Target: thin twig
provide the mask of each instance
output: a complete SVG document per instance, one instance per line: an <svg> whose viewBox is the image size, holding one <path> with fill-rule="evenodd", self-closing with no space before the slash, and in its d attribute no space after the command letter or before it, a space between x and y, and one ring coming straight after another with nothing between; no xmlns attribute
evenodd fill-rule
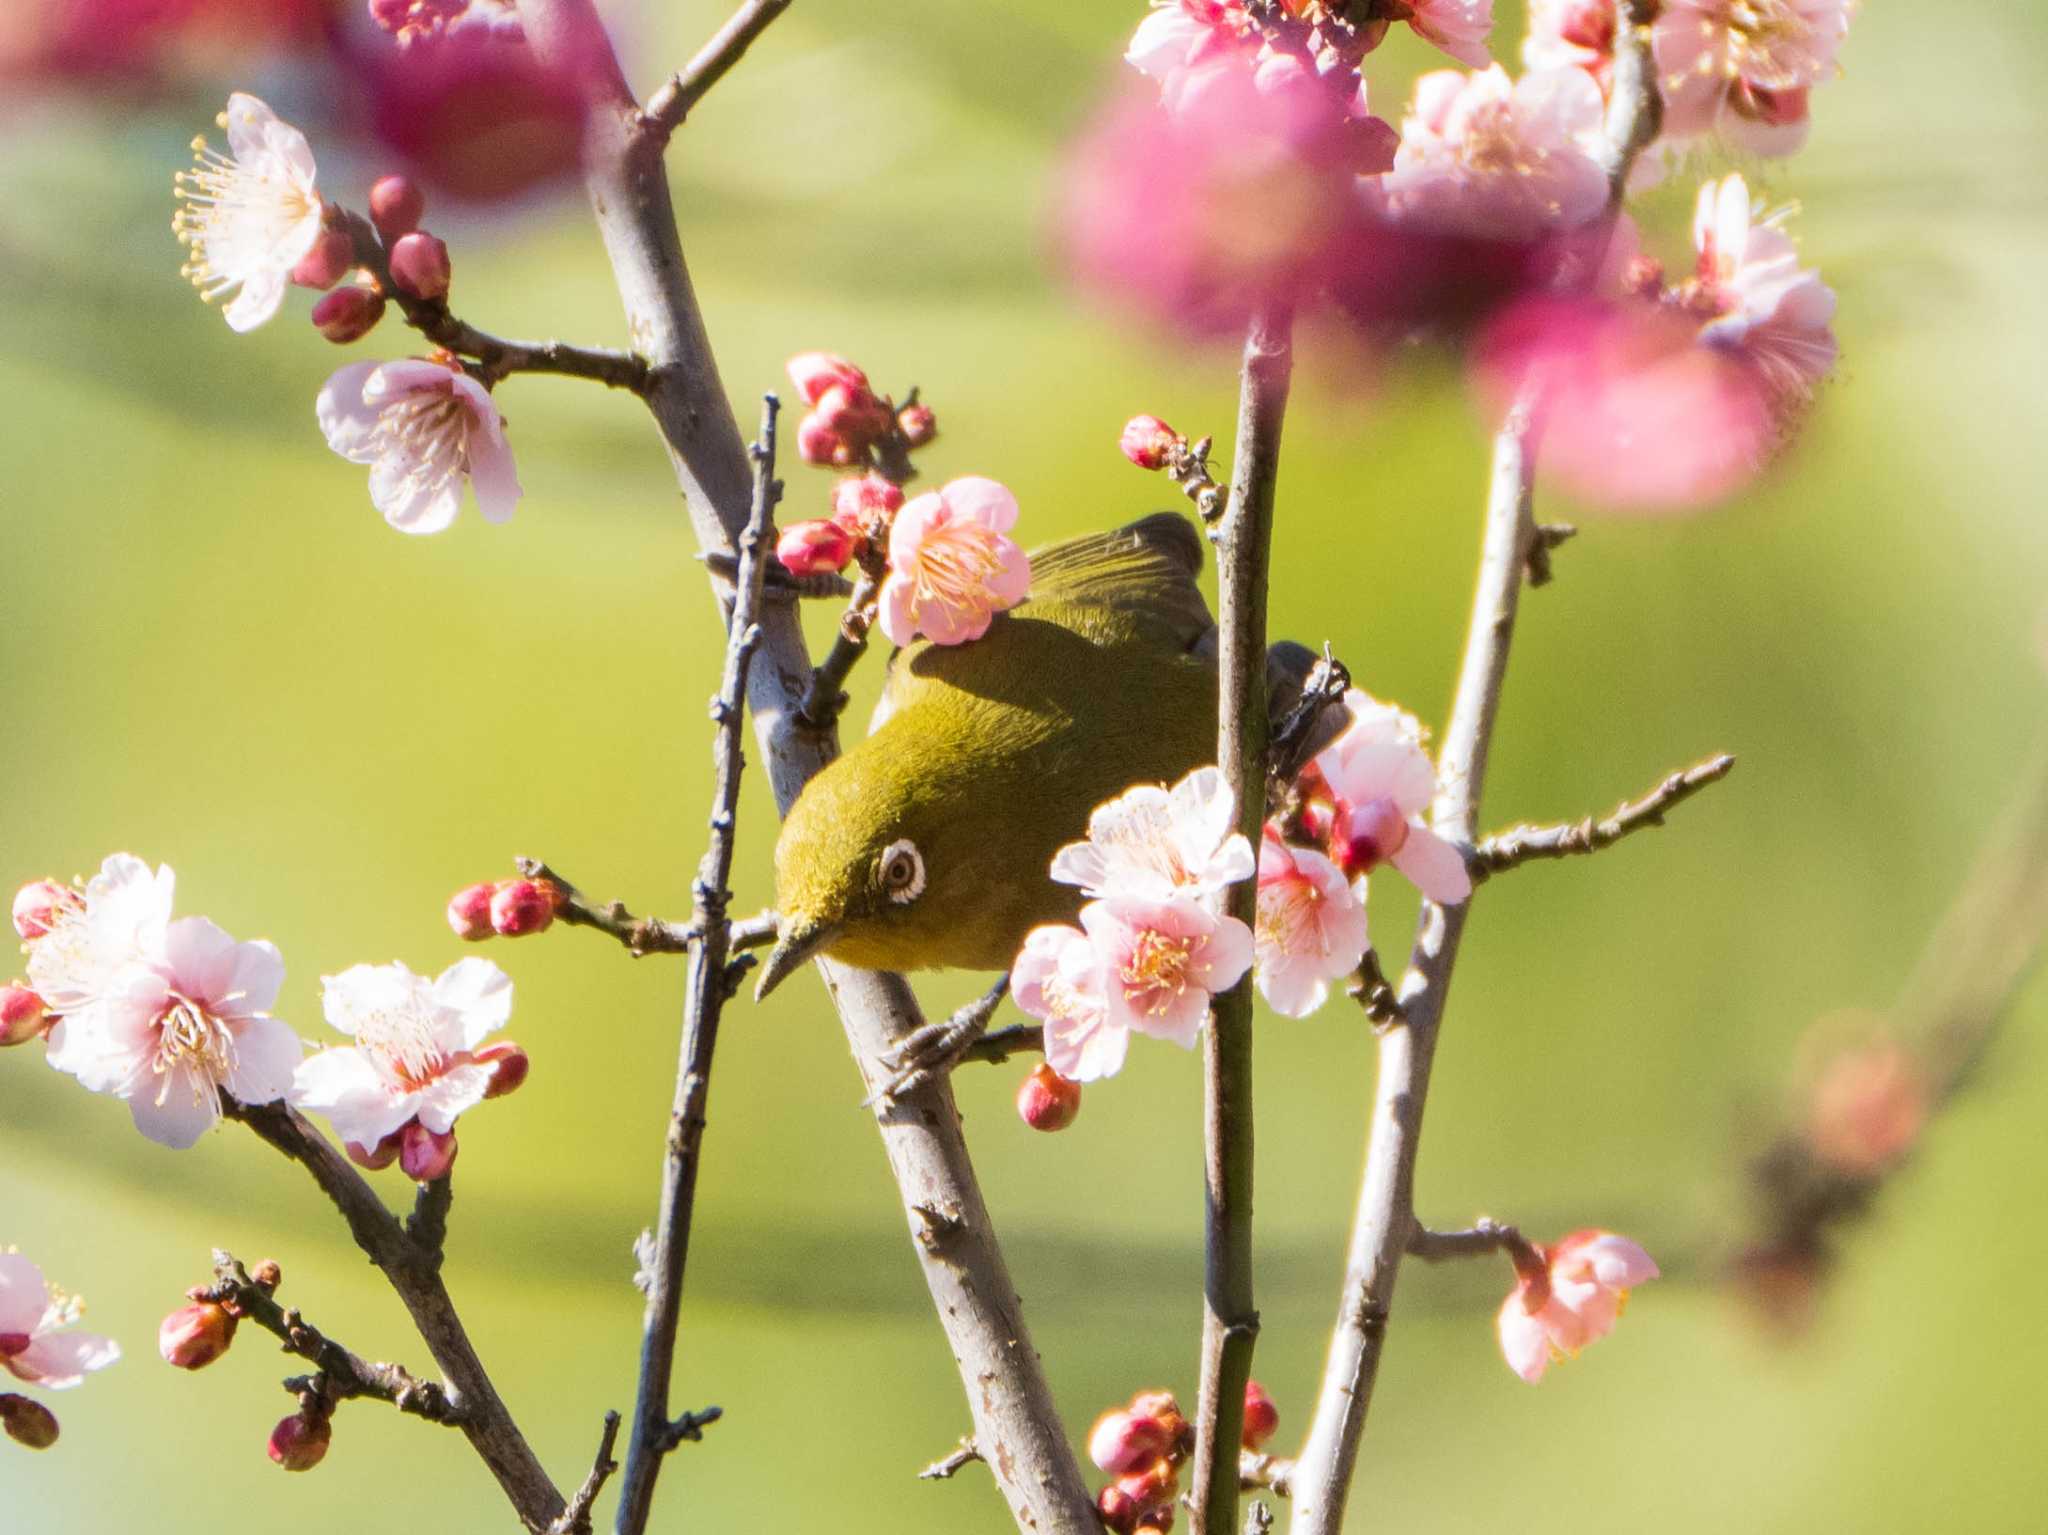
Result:
<svg viewBox="0 0 2048 1535"><path fill-rule="evenodd" d="M1505 1253L1513 1259L1518 1270L1533 1272L1542 1269L1542 1259L1535 1247L1515 1226L1481 1218L1470 1228L1458 1231L1434 1231L1417 1224L1412 1229L1407 1249L1408 1253L1426 1262L1440 1262Z"/></svg>
<svg viewBox="0 0 2048 1535"><path fill-rule="evenodd" d="M1347 989L1365 1011L1369 1019L1378 1026L1402 1021L1404 1011L1398 995L1384 974L1376 949L1367 947Z"/></svg>
<svg viewBox="0 0 2048 1535"><path fill-rule="evenodd" d="M1190 1498L1192 1535L1235 1535L1239 1493L1234 1451L1241 1438L1245 1392L1259 1325L1253 1290L1252 979L1248 972L1232 989L1216 997L1204 1042L1206 1217L1205 1305ZM1233 487L1218 530L1221 627L1218 762L1236 800L1238 829L1257 847L1266 810L1268 718L1266 690L1266 622L1268 570L1282 431L1292 372L1292 315L1277 311L1254 317L1244 343ZM1227 913L1250 926L1256 922L1256 881L1246 878L1225 893Z"/></svg>
<svg viewBox="0 0 2048 1535"><path fill-rule="evenodd" d="M640 124L643 152L658 153L700 100L736 65L756 39L789 7L793 0L747 0L680 72L672 76L649 99Z"/></svg>
<svg viewBox="0 0 2048 1535"><path fill-rule="evenodd" d="M1723 754L1669 775L1645 796L1621 804L1606 818L1596 821L1589 816L1577 822L1538 826L1523 824L1485 838L1466 861L1475 882L1537 859L1556 859L1600 851L1636 831L1662 826L1667 812L1731 772L1736 762L1734 755Z"/></svg>
<svg viewBox="0 0 2048 1535"><path fill-rule="evenodd" d="M590 1471L560 1516L548 1528L547 1535L592 1535L591 1511L606 1482L619 1468L614 1452L621 1422L621 1415L615 1411L606 1411L600 1441Z"/></svg>
<svg viewBox="0 0 2048 1535"><path fill-rule="evenodd" d="M863 574L854 588L842 616L832 649L811 675L798 707L798 720L815 731L831 729L848 700L843 687L852 670L868 649L879 585L871 574Z"/></svg>
<svg viewBox="0 0 2048 1535"><path fill-rule="evenodd" d="M1000 1063L1019 1053L1042 1053L1044 1049L1044 1032L1042 1024L1018 1024L985 1035L968 1046L962 1053L961 1060Z"/></svg>
<svg viewBox="0 0 2048 1535"><path fill-rule="evenodd" d="M1255 1451L1245 1450L1240 1452L1238 1473L1240 1490L1264 1489L1282 1497L1292 1496L1296 1463L1292 1460Z"/></svg>
<svg viewBox="0 0 2048 1535"><path fill-rule="evenodd" d="M514 861L522 877L551 884L561 893L556 903L556 918L567 925L588 927L612 937L637 958L653 954L687 953L695 933L688 926L651 917L635 917L622 902L594 903L575 885L541 860L522 856Z"/></svg>
<svg viewBox="0 0 2048 1535"><path fill-rule="evenodd" d="M387 1402L403 1413L437 1424L455 1426L463 1415L439 1383L419 1379L399 1365L366 1360L332 1340L303 1319L299 1312L279 1306L269 1290L255 1283L242 1264L226 1251L214 1250L215 1282L198 1293L199 1298L224 1304L234 1314L276 1336L288 1352L312 1364L326 1379L325 1395L331 1400L366 1398Z"/></svg>
<svg viewBox="0 0 2048 1535"><path fill-rule="evenodd" d="M1367 1160L1348 1249L1346 1278L1310 1432L1298 1462L1293 1535L1338 1535L1378 1372L1399 1268L1414 1230L1413 1179L1433 1059L1459 945L1472 902L1452 907L1423 903L1407 974L1397 996L1404 1020L1381 1033ZM1450 725L1445 734L1432 819L1437 832L1461 847L1471 846L1523 583L1538 538L1532 513L1534 476L1534 401L1525 391L1495 438L1480 570ZM1637 152L1653 137L1660 108L1648 33L1657 0L1620 0L1615 87L1608 119L1609 227L1617 214Z"/></svg>
<svg viewBox="0 0 2048 1535"><path fill-rule="evenodd" d="M543 342L512 340L491 335L453 316L445 298L423 299L412 296L392 278L388 252L374 227L360 214L345 211L343 227L352 241L354 261L369 271L386 297L398 306L407 324L444 350L475 361L470 371L488 386L513 373L541 373L583 378L638 394L648 387L649 365L639 354L574 346L552 340Z"/></svg>
<svg viewBox="0 0 2048 1535"><path fill-rule="evenodd" d="M259 1138L304 1166L345 1219L355 1241L384 1275L408 1311L446 1380L446 1394L461 1428L529 1529L543 1529L560 1515L566 1504L511 1416L474 1349L440 1275L440 1255L417 1244L353 1166L299 1112L284 1104L252 1106L224 1097L223 1113L246 1124Z"/></svg>
<svg viewBox="0 0 2048 1535"><path fill-rule="evenodd" d="M675 1097L665 1147L662 1196L646 1303L638 1392L616 1527L624 1535L645 1530L662 1459L680 1439L669 1415L670 1389L713 1058L722 1011L730 992L725 980L730 928L726 913L744 755L742 746L747 678L761 635L757 621L773 511L782 491L774 476L778 399L765 395L760 436L752 451L754 471L750 516L740 539L737 590L728 621L728 643L720 691L713 701L716 777L708 846L693 887L692 952Z"/></svg>
<svg viewBox="0 0 2048 1535"><path fill-rule="evenodd" d="M918 1474L919 1480L949 1480L969 1464L981 1462L983 1458L972 1437L968 1436L962 1439L956 1449L947 1455L927 1465Z"/></svg>

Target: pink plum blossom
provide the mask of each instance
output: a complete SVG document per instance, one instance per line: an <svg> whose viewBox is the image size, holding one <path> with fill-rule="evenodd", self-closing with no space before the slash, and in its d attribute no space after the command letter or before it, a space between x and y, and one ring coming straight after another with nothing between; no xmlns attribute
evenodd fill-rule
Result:
<svg viewBox="0 0 2048 1535"><path fill-rule="evenodd" d="M1096 1081L1119 1072L1127 1054L1130 1030L1109 1021L1104 964L1085 934L1072 926L1053 924L1032 929L1011 970L1012 993L1020 1009L1044 1022L1046 1060L1061 1077L1074 1082Z"/></svg>
<svg viewBox="0 0 2048 1535"><path fill-rule="evenodd" d="M1372 193L1385 215L1398 224L1495 240L1524 241L1585 225L1607 206L1608 180L1593 155L1604 116L1599 87L1582 71L1570 68L1535 71L1513 81L1498 64L1469 75L1447 70L1427 74L1417 81L1413 109L1403 123L1394 165Z"/></svg>
<svg viewBox="0 0 2048 1535"><path fill-rule="evenodd" d="M72 1328L83 1311L82 1302L47 1285L38 1266L17 1252L0 1252L0 1367L25 1383L51 1390L74 1388L89 1374L109 1366L122 1356L118 1345L109 1338Z"/></svg>
<svg viewBox="0 0 2048 1535"><path fill-rule="evenodd" d="M191 252L183 271L208 301L232 293L223 313L232 330L247 331L270 319L280 307L294 268L310 253L322 234L324 208L315 183L315 162L305 137L253 95L234 93L219 121L228 135L230 153L224 157L196 139L194 169L179 174L176 191L183 202L173 220L174 231Z"/></svg>
<svg viewBox="0 0 2048 1535"><path fill-rule="evenodd" d="M1539 1381L1553 1361L1574 1356L1585 1347L1610 1333L1626 1305L1630 1288L1659 1276L1658 1266L1639 1245L1611 1232L1590 1229L1575 1232L1549 1247L1536 1249L1545 1262L1542 1271L1522 1274L1500 1311L1496 1325L1502 1353L1515 1373L1531 1383Z"/></svg>
<svg viewBox="0 0 2048 1535"><path fill-rule="evenodd" d="M1233 987L1251 966L1255 950L1251 929L1233 917L1219 916L1191 899L1110 898L1089 903L1080 913L1081 926L1104 964L1109 1024L1192 1048L1213 994Z"/></svg>
<svg viewBox="0 0 2048 1535"><path fill-rule="evenodd" d="M1783 155L1797 149L1807 136L1807 92L1832 77L1841 44L1846 37L1853 0L1667 0L1653 28L1653 52L1665 101L1664 130L1667 137L1681 138L1719 132L1743 149L1762 155Z"/></svg>
<svg viewBox="0 0 2048 1535"><path fill-rule="evenodd" d="M437 361L412 359L382 363L362 362L346 365L331 376L317 398L317 417L331 449L346 459L371 466L370 498L392 527L410 534L430 534L449 528L461 508L465 483L474 487L478 508L487 521L501 524L512 516L522 492L501 417L488 390L465 372Z"/></svg>
<svg viewBox="0 0 2048 1535"><path fill-rule="evenodd" d="M1422 744L1421 724L1411 715L1355 689L1345 698L1353 723L1316 760L1316 766L1338 801L1330 841L1335 862L1350 875L1367 874L1381 862L1390 862L1428 898L1441 904L1455 904L1469 897L1472 885L1461 851L1430 829L1423 819L1436 790L1436 770Z"/></svg>
<svg viewBox="0 0 2048 1535"><path fill-rule="evenodd" d="M1061 847L1050 866L1053 880L1078 886L1092 897L1126 897L1147 900L1205 897L1252 876L1255 867L1249 841L1236 830L1236 799L1217 768L1210 766L1192 771L1171 788L1141 784L1096 808L1090 818L1086 840Z"/></svg>
<svg viewBox="0 0 2048 1535"><path fill-rule="evenodd" d="M1690 307L1707 313L1699 338L1710 346L1733 350L1758 369L1775 400L1802 405L1833 366L1839 350L1831 329L1837 298L1815 271L1800 267L1796 246L1783 229L1783 216L1756 221L1747 184L1739 174L1701 187L1693 230L1698 258L1698 284L1689 296Z"/></svg>
<svg viewBox="0 0 2048 1535"><path fill-rule="evenodd" d="M314 1052L299 1065L290 1097L298 1108L326 1115L343 1141L371 1149L415 1119L434 1135L447 1135L459 1115L489 1097L494 1069L475 1055L485 1038L508 1022L513 1002L513 984L494 963L468 957L431 979L414 974L402 964L359 965L323 981L326 1020L355 1042Z"/></svg>
<svg viewBox="0 0 2048 1535"><path fill-rule="evenodd" d="M1617 21L1614 0L1530 0L1527 34L1522 47L1523 64L1531 71L1571 66L1588 71L1605 90L1610 82Z"/></svg>
<svg viewBox="0 0 2048 1535"><path fill-rule="evenodd" d="M1249 22L1243 6L1214 0L1157 0L1131 37L1124 60L1142 74L1159 83L1163 97L1176 98L1189 70L1239 46Z"/></svg>
<svg viewBox="0 0 2048 1535"><path fill-rule="evenodd" d="M1366 909L1342 871L1324 855L1311 849L1290 846L1269 836L1263 842L1259 861L1255 981L1270 1006L1285 1017L1306 1017L1326 1001L1330 981L1356 970L1368 942Z"/></svg>
<svg viewBox="0 0 2048 1535"><path fill-rule="evenodd" d="M879 623L885 635L896 645L908 645L920 634L941 645L957 645L981 638L995 615L1025 599L1031 581L1028 556L1007 534L1019 516L1016 499L1007 488L988 478L970 476L953 480L940 490L913 498L897 512L890 532L887 575L879 600Z"/></svg>
<svg viewBox="0 0 2048 1535"><path fill-rule="evenodd" d="M1486 69L1493 61L1486 43L1494 25L1493 0L1407 0L1408 22L1418 35L1469 68Z"/></svg>

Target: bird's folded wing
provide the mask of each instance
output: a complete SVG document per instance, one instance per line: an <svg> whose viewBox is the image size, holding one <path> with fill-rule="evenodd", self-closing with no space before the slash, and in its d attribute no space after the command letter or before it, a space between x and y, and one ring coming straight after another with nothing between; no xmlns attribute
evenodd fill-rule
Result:
<svg viewBox="0 0 2048 1535"><path fill-rule="evenodd" d="M1062 540L1030 552L1032 582L1023 610L1061 606L1101 608L1146 631L1148 636L1186 651L1214 627L1198 583L1204 560L1202 537L1186 517L1174 512L1157 512L1119 529Z"/></svg>

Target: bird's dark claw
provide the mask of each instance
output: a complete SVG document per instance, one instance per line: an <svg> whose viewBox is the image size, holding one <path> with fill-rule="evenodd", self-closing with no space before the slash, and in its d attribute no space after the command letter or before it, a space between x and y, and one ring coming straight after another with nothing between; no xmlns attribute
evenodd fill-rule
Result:
<svg viewBox="0 0 2048 1535"><path fill-rule="evenodd" d="M1010 987L1006 974L986 994L965 1005L945 1020L928 1024L907 1035L881 1057L882 1064L894 1073L863 1102L865 1108L882 1100L897 1098L951 1071L984 1033Z"/></svg>

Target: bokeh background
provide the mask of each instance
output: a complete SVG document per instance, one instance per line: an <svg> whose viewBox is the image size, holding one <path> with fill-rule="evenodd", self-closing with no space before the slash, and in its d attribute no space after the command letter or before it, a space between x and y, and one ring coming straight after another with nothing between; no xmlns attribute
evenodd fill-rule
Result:
<svg viewBox="0 0 2048 1535"><path fill-rule="evenodd" d="M1887 1004L2048 728L2042 660L2048 106L2048 26L2004 0L1868 7L1802 157L1758 173L1842 298L1843 365L1793 460L1742 503L1682 522L1593 521L1524 610L1485 819L1575 817L1718 748L1740 754L1738 773L1663 830L1591 862L1533 868L1486 889L1459 972L1419 1179L1422 1210L1439 1225L1493 1212L1544 1236L1596 1223L1639 1236L1673 1272L1640 1294L1617 1336L1532 1390L1507 1373L1490 1332L1506 1266L1409 1271L1353 1502L1355 1529L2038 1530L2043 1499L2044 987L2024 996L1982 1073L1860 1230L1803 1337L1760 1331L1713 1279L1742 1165L1816 1016ZM154 86L11 90L0 142L0 877L70 876L125 848L178 868L182 909L279 943L291 968L281 1012L317 1036L320 974L395 957L430 973L464 953L440 919L447 893L530 852L638 908L680 914L702 840L719 635L663 454L633 402L578 383L516 379L502 391L529 496L513 524L412 541L387 528L313 427L312 395L339 357L305 326L303 294L266 330L238 339L179 280L169 177L230 86L254 88L312 131L330 194L354 201L383 165L363 141L324 136L335 88L288 57L203 57ZM1139 11L1094 0L804 0L695 115L670 162L700 291L741 413L797 349L846 351L891 389L923 384L944 429L927 471L992 473L1017 489L1033 539L1107 525L1163 503L1113 445L1134 409L1227 434L1231 359L1165 344L1075 300L1046 260L1045 189ZM58 1401L64 1441L40 1456L0 1444L0 1526L34 1531L507 1527L494 1487L457 1438L367 1404L344 1409L323 1468L288 1479L262 1454L289 1367L258 1334L197 1377L160 1364L153 1331L218 1245L283 1262L287 1300L362 1353L427 1364L400 1311L303 1179L232 1126L181 1155L135 1136L121 1107L42 1067L32 1046L0 1057L0 1234L78 1291L128 1359ZM678 1374L678 1405L722 1404L728 1416L666 1473L657 1529L1006 1529L984 1480L913 1481L968 1425L838 1028L813 980L731 1015L721 1048ZM531 1084L465 1120L449 1269L472 1331L539 1450L566 1484L582 1477L603 1409L628 1406L640 1312L628 1248L653 1211L682 971L569 930L488 951L514 975ZM958 1090L1039 1347L1074 1428L1141 1385L1194 1388L1200 1276L1199 1081L1193 1058L1143 1045L1064 1136L1032 1135L1008 1107L1021 1065L964 1071ZM1440 721L1448 703L1476 546L1485 436L1455 380L1418 365L1371 377L1312 347L1290 424L1272 603L1279 631L1339 646L1367 686ZM1304 1425L1334 1307L1371 1083L1371 1036L1343 1004L1259 1027L1259 1362L1289 1438ZM436 205L428 222L454 244L459 310L499 331L622 340L602 252L574 193L491 210ZM643 88L708 34L723 6L693 0L626 15L624 47ZM741 909L768 901L772 817L751 779L736 882ZM1384 879L1372 910L1382 948L1402 952L1413 905ZM1646 205L1679 260L1692 178ZM1426 55L1396 44L1374 77L1384 111ZM824 506L825 475L792 465L789 515ZM926 989L944 1007L973 983L943 976ZM401 347L393 322L356 353Z"/></svg>

